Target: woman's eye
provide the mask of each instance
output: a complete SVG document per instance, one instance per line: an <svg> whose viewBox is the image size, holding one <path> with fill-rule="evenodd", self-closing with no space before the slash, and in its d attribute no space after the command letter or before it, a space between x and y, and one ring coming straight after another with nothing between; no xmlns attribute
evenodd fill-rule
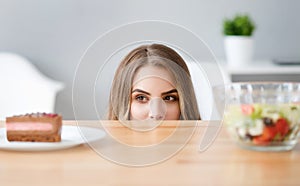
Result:
<svg viewBox="0 0 300 186"><path fill-rule="evenodd" d="M145 103L149 100L148 99L147 97L142 95L139 95L134 98L139 102Z"/></svg>
<svg viewBox="0 0 300 186"><path fill-rule="evenodd" d="M165 101L169 101L172 102L177 101L177 97L176 96L172 96L168 95L170 96L165 96L164 99Z"/></svg>

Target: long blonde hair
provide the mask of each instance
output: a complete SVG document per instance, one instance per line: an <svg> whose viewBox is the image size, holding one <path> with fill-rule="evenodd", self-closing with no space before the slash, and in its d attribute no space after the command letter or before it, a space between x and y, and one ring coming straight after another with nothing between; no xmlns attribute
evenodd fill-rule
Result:
<svg viewBox="0 0 300 186"><path fill-rule="evenodd" d="M181 119L186 120L196 120L200 119L200 115L198 109L197 103L191 78L190 73L186 64L180 55L170 48L164 45L160 44L152 44L150 45L144 45L137 48L133 50L122 60L115 73L114 79L112 85L110 95L108 117L109 120L128 120L130 116L130 111L131 95L133 79L137 71L142 67L147 65L158 66L163 68L170 72L174 78L175 82L175 87L178 93L179 97L179 103L180 107Z"/></svg>

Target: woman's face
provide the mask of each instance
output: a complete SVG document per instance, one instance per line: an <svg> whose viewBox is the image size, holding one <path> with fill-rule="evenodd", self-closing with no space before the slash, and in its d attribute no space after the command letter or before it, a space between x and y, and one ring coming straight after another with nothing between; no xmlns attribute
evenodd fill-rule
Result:
<svg viewBox="0 0 300 186"><path fill-rule="evenodd" d="M132 90L131 95L130 120L144 120L148 119L159 120L165 119L166 120L178 120L180 117L180 113L179 98L178 93L172 82L173 82L170 73L166 70L162 68L150 66L146 66L141 68L134 77Z"/></svg>

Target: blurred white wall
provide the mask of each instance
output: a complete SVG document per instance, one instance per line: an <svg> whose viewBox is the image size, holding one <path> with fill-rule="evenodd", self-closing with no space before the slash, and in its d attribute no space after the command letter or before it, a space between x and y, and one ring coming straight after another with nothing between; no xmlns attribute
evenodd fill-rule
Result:
<svg viewBox="0 0 300 186"><path fill-rule="evenodd" d="M255 59L268 59L284 57L300 58L300 20L300 0L294 0L196 0L154 0L150 1L136 0L112 0L108 1L92 0L45 0L41 1L33 0L0 0L0 51L8 51L18 53L30 59L38 69L51 78L65 83L66 87L58 96L56 106L56 112L62 113L65 119L73 119L72 100L72 83L76 67L85 50L98 36L117 26L131 22L145 20L163 20L184 26L202 38L209 46L218 58L224 58L222 31L222 21L224 17L231 16L238 12L249 13L256 22L257 28L254 35L256 44ZM86 117L81 119L93 119L86 109Z"/></svg>

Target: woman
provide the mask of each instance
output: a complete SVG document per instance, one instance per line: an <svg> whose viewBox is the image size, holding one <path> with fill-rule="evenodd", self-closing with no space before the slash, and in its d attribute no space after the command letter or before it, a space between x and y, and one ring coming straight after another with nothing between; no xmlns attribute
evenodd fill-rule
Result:
<svg viewBox="0 0 300 186"><path fill-rule="evenodd" d="M176 120L180 119L185 120L196 120L200 119L200 115L198 109L190 74L187 66L181 56L172 49L162 44L153 44L149 45L143 45L131 51L122 61L116 71L112 86L110 95L108 119L113 120L139 120L154 119L159 120L163 119L170 120Z"/></svg>

